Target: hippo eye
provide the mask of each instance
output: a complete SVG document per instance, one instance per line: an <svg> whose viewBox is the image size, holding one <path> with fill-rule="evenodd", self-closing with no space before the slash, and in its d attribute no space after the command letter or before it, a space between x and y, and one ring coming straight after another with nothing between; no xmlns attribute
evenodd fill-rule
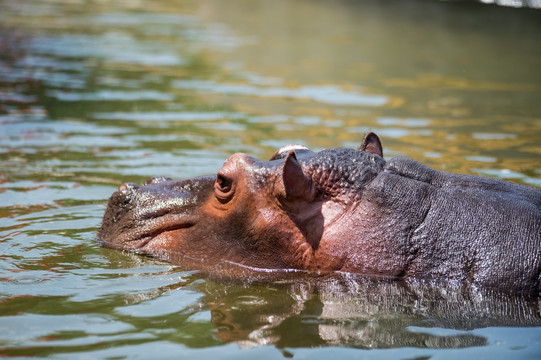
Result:
<svg viewBox="0 0 541 360"><path fill-rule="evenodd" d="M232 185L232 181L221 174L218 174L216 178L215 185L216 195L220 201L228 201L231 196Z"/></svg>

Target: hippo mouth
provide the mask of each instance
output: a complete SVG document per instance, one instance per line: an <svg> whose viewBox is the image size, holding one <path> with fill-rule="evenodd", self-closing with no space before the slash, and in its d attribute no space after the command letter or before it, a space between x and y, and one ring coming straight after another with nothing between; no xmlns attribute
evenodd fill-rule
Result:
<svg viewBox="0 0 541 360"><path fill-rule="evenodd" d="M132 227L132 225L123 225L116 228L112 228L102 227L98 236L99 241L105 246L113 248L128 250L132 250L140 253L149 243L163 235L165 235L192 227L196 224L192 219L187 219L183 216L179 217L174 215L167 215L154 219L149 223L148 219L144 221L144 225L140 220L129 222L130 224L137 223L139 226Z"/></svg>
<svg viewBox="0 0 541 360"><path fill-rule="evenodd" d="M172 235L177 233L177 232L194 226L194 222L183 222L177 223L170 223L163 225L161 224L151 225L149 230L138 236L132 238L128 238L124 240L124 248L130 248L136 251L140 252L148 245L153 241L164 236Z"/></svg>

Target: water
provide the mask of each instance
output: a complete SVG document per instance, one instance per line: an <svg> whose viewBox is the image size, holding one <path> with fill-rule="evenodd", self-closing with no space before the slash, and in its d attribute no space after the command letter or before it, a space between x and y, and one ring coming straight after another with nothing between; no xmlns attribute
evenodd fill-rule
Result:
<svg viewBox="0 0 541 360"><path fill-rule="evenodd" d="M408 156L440 170L490 176L541 188L541 26L539 10L460 2L418 1L266 1L242 0L85 2L64 0L18 1L1 0L0 5L0 307L0 355L7 356L66 358L328 358L335 355L344 358L538 358L541 353L540 301L495 294L478 289L465 294L455 288L417 283L384 283L355 279L299 279L269 284L226 284L169 264L99 247L95 240L108 197L123 181L141 182L152 174L180 178L215 173L229 154L241 151L264 160L278 147L292 142L318 149L335 146L357 147L365 131L374 130L383 140L385 157ZM535 0L523 4L536 7Z"/></svg>

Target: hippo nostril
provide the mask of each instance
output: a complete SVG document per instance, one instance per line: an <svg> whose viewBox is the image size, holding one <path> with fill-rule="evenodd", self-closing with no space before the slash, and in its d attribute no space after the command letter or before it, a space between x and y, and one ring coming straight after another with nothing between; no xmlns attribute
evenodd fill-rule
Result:
<svg viewBox="0 0 541 360"><path fill-rule="evenodd" d="M120 185L118 189L118 191L125 193L127 193L132 192L138 188L139 188L139 186L133 183L123 183L125 184Z"/></svg>

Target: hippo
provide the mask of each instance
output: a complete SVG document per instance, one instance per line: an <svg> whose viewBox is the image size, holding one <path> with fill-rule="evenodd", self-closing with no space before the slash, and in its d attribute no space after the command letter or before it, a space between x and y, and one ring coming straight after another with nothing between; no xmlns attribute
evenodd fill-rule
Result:
<svg viewBox="0 0 541 360"><path fill-rule="evenodd" d="M279 277L288 274L347 274L386 279L416 279L479 287L539 296L541 287L541 190L492 178L441 172L408 158L384 160L381 140L371 131L364 138L358 149L332 148L314 152L303 146L292 145L279 148L268 161L261 161L242 153L231 154L216 175L177 180L164 177L152 177L139 186L132 183L123 184L111 195L97 239L106 247L130 251L168 261L211 275L233 277L269 273Z"/></svg>

